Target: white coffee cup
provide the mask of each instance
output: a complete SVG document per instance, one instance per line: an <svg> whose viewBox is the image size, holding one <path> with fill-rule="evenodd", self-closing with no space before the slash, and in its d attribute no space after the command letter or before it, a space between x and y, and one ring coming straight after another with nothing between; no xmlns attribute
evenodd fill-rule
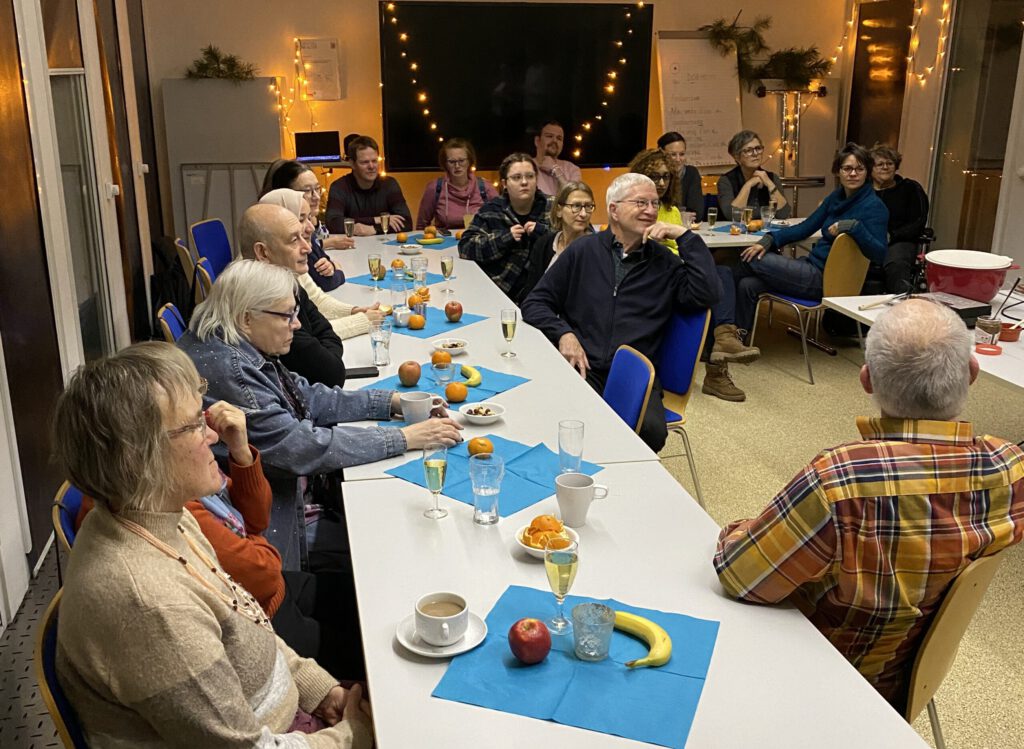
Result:
<svg viewBox="0 0 1024 749"><path fill-rule="evenodd" d="M432 410L443 405L443 399L428 392L417 391L401 394L400 399L404 421L409 424L419 423L429 418Z"/></svg>
<svg viewBox="0 0 1024 749"><path fill-rule="evenodd" d="M595 483L593 478L587 475L579 473L564 473L556 476L556 497L562 522L568 526L576 528L584 526L590 505L593 500L608 497L608 487Z"/></svg>
<svg viewBox="0 0 1024 749"><path fill-rule="evenodd" d="M468 628L469 612L465 598L450 592L435 592L423 596L417 601L415 609L415 623L417 633L422 640L431 645L442 647L454 644L464 637Z"/></svg>

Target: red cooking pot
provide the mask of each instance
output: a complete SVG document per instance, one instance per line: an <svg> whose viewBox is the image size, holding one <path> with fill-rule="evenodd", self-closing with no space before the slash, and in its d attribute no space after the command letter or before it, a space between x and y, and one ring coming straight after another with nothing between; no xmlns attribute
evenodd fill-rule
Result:
<svg viewBox="0 0 1024 749"><path fill-rule="evenodd" d="M997 294L1004 283L1007 271L1021 268L1008 257L985 252L955 249L931 251L925 255L927 284L930 291L947 293L986 303L990 302Z"/></svg>

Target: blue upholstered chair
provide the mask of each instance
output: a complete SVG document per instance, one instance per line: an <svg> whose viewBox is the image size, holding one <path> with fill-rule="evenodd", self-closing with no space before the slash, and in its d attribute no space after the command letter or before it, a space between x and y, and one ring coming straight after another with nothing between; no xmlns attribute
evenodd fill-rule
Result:
<svg viewBox="0 0 1024 749"><path fill-rule="evenodd" d="M613 359L603 394L604 399L620 417L636 432L640 430L646 411L655 376L654 366L646 356L628 345L623 345L618 348Z"/></svg>

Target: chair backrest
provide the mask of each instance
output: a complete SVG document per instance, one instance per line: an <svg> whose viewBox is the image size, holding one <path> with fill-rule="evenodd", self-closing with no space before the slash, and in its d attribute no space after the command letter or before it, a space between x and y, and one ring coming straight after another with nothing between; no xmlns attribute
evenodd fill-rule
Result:
<svg viewBox="0 0 1024 749"><path fill-rule="evenodd" d="M693 312L675 313L670 322L661 349L658 366L658 375L666 397L666 406L683 415L691 392L698 364L705 342L710 322L711 310L699 310Z"/></svg>
<svg viewBox="0 0 1024 749"><path fill-rule="evenodd" d="M182 316L176 306L172 303L167 303L160 308L157 315L164 338L169 343L175 343L184 332L187 326Z"/></svg>
<svg viewBox="0 0 1024 749"><path fill-rule="evenodd" d="M621 345L615 353L603 393L604 400L629 426L639 433L646 411L655 375L654 366L646 356L628 345Z"/></svg>
<svg viewBox="0 0 1024 749"><path fill-rule="evenodd" d="M194 269L197 257L189 247L187 243L180 238L176 238L174 242L178 260L184 272L186 279L191 279L194 274Z"/></svg>
<svg viewBox="0 0 1024 749"><path fill-rule="evenodd" d="M219 275L232 259L232 251L229 238L225 227L220 219L209 219L195 223L190 227L190 231L197 255L201 258L206 257L210 262L214 275Z"/></svg>
<svg viewBox="0 0 1024 749"><path fill-rule="evenodd" d="M855 296L860 294L871 262L861 251L855 240L846 233L839 235L832 244L823 273L823 297Z"/></svg>
<svg viewBox="0 0 1024 749"><path fill-rule="evenodd" d="M75 522L83 501L83 492L65 480L55 495L52 511L52 521L57 539L66 551L70 551L76 537Z"/></svg>
<svg viewBox="0 0 1024 749"><path fill-rule="evenodd" d="M993 555L979 558L971 563L954 579L927 629L916 654L910 678L907 705L905 717L910 723L927 706L948 672L955 658L961 640L971 620L991 582L1001 561L1002 552Z"/></svg>
<svg viewBox="0 0 1024 749"><path fill-rule="evenodd" d="M211 262L205 257L200 257L196 264L195 301L196 304L206 299L217 276L217 272L213 268Z"/></svg>
<svg viewBox="0 0 1024 749"><path fill-rule="evenodd" d="M59 589L46 611L38 629L35 648L35 667L36 677L41 696L57 729L58 734L64 746L69 749L87 749L87 744L80 724L74 710L63 691L57 679L56 664L57 629L59 606L63 591Z"/></svg>

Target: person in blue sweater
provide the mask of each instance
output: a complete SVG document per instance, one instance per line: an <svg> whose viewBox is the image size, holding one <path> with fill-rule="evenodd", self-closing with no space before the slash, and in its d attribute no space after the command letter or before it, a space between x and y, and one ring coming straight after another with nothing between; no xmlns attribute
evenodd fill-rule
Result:
<svg viewBox="0 0 1024 749"><path fill-rule="evenodd" d="M736 285L735 325L747 332L752 327L760 294L771 291L808 299L820 299L823 292L823 271L833 242L841 233L848 233L857 243L862 253L873 262L883 265L888 249L887 233L888 209L876 195L870 179L874 160L865 148L853 143L849 143L836 154L831 171L837 176L840 186L828 196L808 218L796 225L772 230L766 233L759 242L745 249L741 255L741 262L733 269ZM778 254L784 245L807 238L820 229L822 237L815 242L809 256L793 259ZM714 320L715 325L723 324L721 320Z"/></svg>

